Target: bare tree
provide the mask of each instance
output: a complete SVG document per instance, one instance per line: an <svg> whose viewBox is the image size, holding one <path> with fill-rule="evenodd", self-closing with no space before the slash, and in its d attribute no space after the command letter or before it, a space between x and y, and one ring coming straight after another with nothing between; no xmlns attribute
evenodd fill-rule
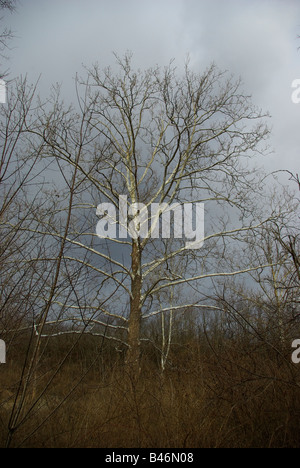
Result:
<svg viewBox="0 0 300 468"><path fill-rule="evenodd" d="M300 285L300 248L299 244L300 240L299 224L300 216L299 210L300 204L300 199L295 196L293 197L294 205L292 210L293 216L290 222L286 226L286 223L281 223L281 225L275 224L273 227L273 233L275 237L278 241L285 252L289 255L292 260L295 269L294 274L297 280ZM300 192L300 181L299 174L294 174L289 171L284 171L289 174L290 178L289 180L295 182Z"/></svg>
<svg viewBox="0 0 300 468"><path fill-rule="evenodd" d="M5 27L5 28L0 31L0 56L3 60L5 57L4 51L8 48L8 44L12 37L12 32L10 28ZM16 1L14 0L1 0L0 3L0 11L3 10L8 10L11 12L15 11L16 5ZM0 79L4 77L5 76L7 72L4 72L4 70L0 70ZM3 18L0 18L0 23L2 22Z"/></svg>
<svg viewBox="0 0 300 468"><path fill-rule="evenodd" d="M93 326L107 323L112 331L119 330L127 350L126 362L134 377L139 375L139 368L142 320L165 308L158 300L159 293L172 289L176 298L176 288L185 285L185 297L177 299L176 309L201 307L201 296L193 294L192 302L186 299L197 285L198 292L202 281L222 276L229 277L258 269L262 265L252 264L242 270L218 271L214 247L219 243L225 248L228 238L240 239L251 231L259 230L266 220L255 223L251 216L255 192L260 193L254 169L248 169L246 160L261 150L268 131L262 120L264 115L250 104L248 97L241 93L241 83L219 71L214 65L201 74L194 74L187 64L182 75L171 65L163 69L157 68L135 72L130 54L123 59L117 59L119 70L115 75L109 68L102 73L97 66L89 70L87 81L77 80L78 110L65 109L58 96L53 97L52 109L42 108L35 130L29 129L45 160L55 162L63 175L76 169L76 223L70 222L73 230L65 239L70 253L62 257L64 262L81 264L90 274L90 285L105 284L106 291L115 291L103 308L99 306L98 294L93 296L90 289L82 317L76 313L82 309L79 298L76 305L57 297L56 304L64 304L66 310L75 312L71 319L85 322L90 313L97 311L99 315ZM150 215L152 206L179 208L188 203L207 203L213 212L209 223L212 227L203 240L190 235L185 241L171 229L168 242L156 235L162 212ZM95 233L97 219L94 214L99 203L109 203L119 213L120 197L129 214L129 235L119 218L119 238L104 235L102 241ZM61 233L48 223L40 233L56 239L64 239ZM234 210L237 221L236 225L227 223L226 208ZM112 224L107 213L98 211L103 223ZM172 259L182 266L178 272L172 268ZM197 249L204 241L205 248Z"/></svg>
<svg viewBox="0 0 300 468"><path fill-rule="evenodd" d="M32 186L36 180L36 165L39 159L39 153L33 153L29 151L25 131L29 124L32 114L33 101L36 87L29 87L25 81L16 81L14 86L12 85L8 103L2 107L0 122L0 142L1 146L0 159L0 187L1 191L0 206L1 246L0 250L1 286L1 329L2 333L13 327L23 314L21 314L20 290L24 295L27 287L24 287L24 277L19 268L19 263L23 258L32 236L31 234L27 235L20 230L31 210L31 206L38 195L40 189L38 184L30 200L28 198L28 188ZM18 307L9 307L17 300Z"/></svg>
<svg viewBox="0 0 300 468"><path fill-rule="evenodd" d="M270 204L270 213L257 214L255 209L261 193L261 182L249 158L259 153L268 134L261 112L251 106L248 97L242 94L240 84L213 66L199 75L192 72L187 64L182 74L171 66L135 72L130 55L118 60L118 71L114 73L108 69L101 72L97 66L88 71L87 79L76 79L77 105L68 107L62 101L59 88L54 88L49 100L44 103L34 101L35 89L19 82L1 117L0 130L2 153L0 172L1 200L0 212L1 234L0 276L1 336L13 340L16 335L25 334L27 350L15 390L7 430L7 446L12 446L19 433L21 446L58 410L84 376L80 375L66 396L36 423L33 417L68 358L85 333L99 338L99 353L104 339L110 339L120 351L126 350L126 368L134 388L139 374L142 342L152 336L144 331L154 318L160 319L159 342L152 342L159 351L162 372L166 368L179 317L203 312L238 318L248 331L258 336L260 332L251 315L251 297L242 298L241 287L236 295L247 310L234 310L236 302L228 300L227 289L235 290L231 279L245 275L259 281L270 296L270 275L276 278L276 317L282 318L280 325L281 338L287 316L281 305L287 299L280 296L281 291L289 294L295 286L297 269L291 273L293 258L278 240L274 251L274 233L278 226L283 242L286 209ZM43 355L51 338L73 334L71 345L49 371L44 370ZM185 206L206 203L206 233L202 232L194 213L186 213ZM217 279L222 279L223 293L213 304L210 292ZM27 434L21 430L33 418ZM106 229L102 236L96 228L97 224ZM300 289L293 289L294 299Z"/></svg>
<svg viewBox="0 0 300 468"><path fill-rule="evenodd" d="M37 148L32 136L37 124L36 109L43 110L45 105L35 98L36 86L30 87L24 80L12 83L7 104L3 108L0 121L0 138L1 144L0 177L1 198L0 211L1 238L0 261L0 336L4 338L9 353L11 343L15 343L16 337L21 337L27 347L20 375L16 376L16 384L12 396L13 402L7 428L6 446L10 447L16 435L35 413L38 407L84 332L104 336L108 324L95 320L95 309L88 314L91 299L84 285L87 280L85 273L85 264L88 264L88 257L77 257L77 269L72 266L72 259L68 263L68 237L75 228L73 212L76 208L77 198L78 169L77 165L67 173L57 170L55 177L61 175L59 196L50 181L45 180L52 172L53 168L45 156L47 145L42 145ZM66 331L64 324L68 324L67 332L78 336L52 371L43 386L39 385L40 376L43 375L43 354L51 337L59 336L62 330ZM99 298L97 304L100 309L110 297L111 291L105 297ZM82 149L80 145L82 135L80 131L77 136L78 146L77 157L80 158ZM94 333L92 329L97 324L103 328ZM49 414L32 433L48 420ZM99 283L96 287L98 294L101 288ZM63 402L59 402L54 411L60 407ZM82 380L82 375L78 375L78 382ZM80 326L76 326L80 319Z"/></svg>
<svg viewBox="0 0 300 468"><path fill-rule="evenodd" d="M253 233L245 241L244 252L241 258L231 255L231 268L242 268L251 263L270 264L267 268L251 272L247 283L236 281L225 284L221 281L218 290L217 297L229 313L254 335L267 343L280 354L290 350L290 340L299 321L299 220L299 201L296 193L276 182L273 191L270 183L268 187L265 200L266 204L278 212L277 216L263 227L260 232ZM293 176L291 180L297 181L297 177ZM237 306L238 302L241 306Z"/></svg>

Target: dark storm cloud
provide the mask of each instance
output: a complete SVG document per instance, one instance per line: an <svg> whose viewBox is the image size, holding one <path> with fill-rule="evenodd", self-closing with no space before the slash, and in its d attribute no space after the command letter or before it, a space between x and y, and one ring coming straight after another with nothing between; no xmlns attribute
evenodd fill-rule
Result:
<svg viewBox="0 0 300 468"><path fill-rule="evenodd" d="M179 67L182 63L189 53L192 67L199 72L213 60L220 68L242 77L246 91L253 96L254 102L272 115L271 123L273 130L271 143L276 155L266 162L268 168L286 168L299 171L298 164L300 141L300 107L291 102L292 80L300 77L300 53L296 50L300 43L296 38L300 31L300 1L252 0L156 0L150 2L145 0L24 0L16 13L7 19L16 33L10 62L11 74L28 74L32 81L42 73L40 88L43 93L47 93L51 83L63 82L66 95L71 91L74 74L82 71L82 64L89 65L97 61L101 67L114 63L113 50L121 55L127 50L133 51L135 64L142 68L157 64L166 64L173 57Z"/></svg>
<svg viewBox="0 0 300 468"><path fill-rule="evenodd" d="M300 44L296 37L300 32L300 2L294 1L231 0L227 1L187 0L183 20L186 26L187 34L186 41L192 54L194 63L207 63L213 60L221 67L242 78L247 92L253 96L253 100L257 105L270 112L272 118L270 122L273 129L271 144L275 152L274 156L266 162L268 169L287 168L299 172L299 160L300 138L299 126L300 122L300 105L293 104L291 100L292 91L291 86L294 79L300 76L300 54L297 48Z"/></svg>

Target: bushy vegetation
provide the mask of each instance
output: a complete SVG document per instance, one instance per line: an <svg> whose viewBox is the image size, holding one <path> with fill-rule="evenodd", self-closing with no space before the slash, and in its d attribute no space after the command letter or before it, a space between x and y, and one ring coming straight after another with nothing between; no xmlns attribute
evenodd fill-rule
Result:
<svg viewBox="0 0 300 468"><path fill-rule="evenodd" d="M124 350L108 342L95 337L83 336L79 339L72 336L57 337L42 343L40 360L35 377L27 390L18 425L8 439L11 414L17 409L22 394L19 383L31 336L21 334L12 339L8 352L8 364L1 367L0 398L1 446L5 446L9 439L11 447L136 447L163 448L280 447L299 448L300 388L300 367L291 363L291 350L289 342L279 350L275 341L265 340L262 328L260 338L251 338L248 332L236 329L234 335L228 336L219 320L212 320L210 324L196 323L188 319L185 327L174 327L173 341L164 373L160 366L160 351L149 341L143 342L140 377L137 381L133 380L124 367ZM157 324L153 324L149 339L156 339L161 334Z"/></svg>

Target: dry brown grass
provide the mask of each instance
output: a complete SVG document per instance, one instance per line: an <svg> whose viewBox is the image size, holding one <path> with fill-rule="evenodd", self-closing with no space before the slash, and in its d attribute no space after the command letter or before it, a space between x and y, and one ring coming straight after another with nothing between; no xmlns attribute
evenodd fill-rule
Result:
<svg viewBox="0 0 300 468"><path fill-rule="evenodd" d="M132 382L126 374L119 355L111 350L103 350L95 362L95 348L86 342L77 348L76 353L67 361L50 386L38 400L29 392L24 409L25 419L13 435L11 447L100 447L104 448L121 447L169 448L236 447L283 447L300 448L300 368L291 366L288 360L271 353L264 346L248 347L236 342L224 342L213 347L194 340L173 348L167 371L162 375L156 363L155 354L145 351L139 383ZM22 364L16 359L1 367L0 415L1 429L1 446L5 446L8 425ZM54 357L59 355L59 345L55 343L55 353L49 348L39 369L39 378L35 388L37 397L49 381L57 364Z"/></svg>

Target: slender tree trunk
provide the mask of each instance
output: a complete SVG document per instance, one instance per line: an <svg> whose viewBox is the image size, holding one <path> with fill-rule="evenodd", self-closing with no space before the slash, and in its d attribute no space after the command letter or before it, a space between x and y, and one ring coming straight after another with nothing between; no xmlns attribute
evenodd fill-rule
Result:
<svg viewBox="0 0 300 468"><path fill-rule="evenodd" d="M129 331L128 329L128 349L126 359L126 367L132 377L136 380L138 379L140 371L140 344L141 322L141 289L142 285L141 270L141 249L139 240L133 240L132 249L132 283L131 288L132 296L130 304Z"/></svg>
<svg viewBox="0 0 300 468"><path fill-rule="evenodd" d="M289 250L291 254L295 268L297 277L300 283L300 258L296 251L296 237L294 238L293 239L290 235L289 238Z"/></svg>

